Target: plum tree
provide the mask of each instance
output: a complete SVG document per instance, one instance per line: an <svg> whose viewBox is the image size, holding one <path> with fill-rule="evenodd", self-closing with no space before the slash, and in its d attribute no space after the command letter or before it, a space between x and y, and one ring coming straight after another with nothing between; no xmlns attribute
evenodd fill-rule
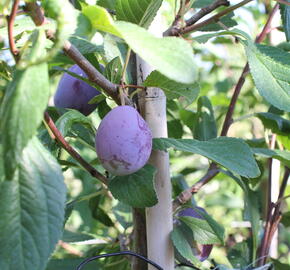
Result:
<svg viewBox="0 0 290 270"><path fill-rule="evenodd" d="M54 102L56 107L63 108L68 108L75 109L87 116L97 108L97 104L87 104L92 98L100 93L93 87L85 82L66 73L62 77L58 85L58 87L54 97ZM87 77L83 70L77 65L74 65L68 70L74 73L87 79Z"/></svg>
<svg viewBox="0 0 290 270"><path fill-rule="evenodd" d="M200 219L204 220L204 218L199 212L207 213L205 209L201 207L195 206L195 208L186 208L182 210L178 213L178 216L182 217L186 217L186 216L198 219ZM201 261L203 261L207 259L212 251L213 246L214 245L208 244L201 245L197 244L198 254L197 253L197 258ZM195 210L197 209L198 211Z"/></svg>
<svg viewBox="0 0 290 270"><path fill-rule="evenodd" d="M96 149L98 157L104 168L114 175L127 175L135 172L144 166L148 161L152 148L152 134L146 122L134 108L130 106L119 106L110 111L104 118L100 124L96 136Z"/></svg>

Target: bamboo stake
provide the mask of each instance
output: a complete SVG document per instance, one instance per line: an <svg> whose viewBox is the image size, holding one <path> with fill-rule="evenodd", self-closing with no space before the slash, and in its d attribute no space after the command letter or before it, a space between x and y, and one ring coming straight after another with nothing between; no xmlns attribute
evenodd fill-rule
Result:
<svg viewBox="0 0 290 270"><path fill-rule="evenodd" d="M172 208L172 200L171 185L169 167L169 153L162 151L153 151L150 158L149 163L157 168L157 173L155 179L155 186L158 198L158 204L153 207L146 209L147 250L148 256L149 259L154 261L167 270L174 270L174 250L170 238L170 234L173 229ZM167 137L166 101L166 98L162 90L157 88L149 88L139 94L139 104L141 113L151 129L154 138ZM137 57L138 77L139 79L138 84L140 84L153 69L141 59ZM154 268L149 266L148 270L153 270Z"/></svg>

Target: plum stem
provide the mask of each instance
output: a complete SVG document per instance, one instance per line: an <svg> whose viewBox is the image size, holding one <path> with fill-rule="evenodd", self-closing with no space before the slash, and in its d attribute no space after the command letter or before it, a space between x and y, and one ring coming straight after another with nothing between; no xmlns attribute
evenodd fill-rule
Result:
<svg viewBox="0 0 290 270"><path fill-rule="evenodd" d="M48 113L49 112L45 112L44 117L44 119L47 125L55 137L57 141L60 145L63 148L77 161L82 165L84 169L85 169L89 172L91 176L98 179L107 187L108 179L104 176L86 161L80 156L77 152L65 139L62 135L61 133L56 126L54 122Z"/></svg>

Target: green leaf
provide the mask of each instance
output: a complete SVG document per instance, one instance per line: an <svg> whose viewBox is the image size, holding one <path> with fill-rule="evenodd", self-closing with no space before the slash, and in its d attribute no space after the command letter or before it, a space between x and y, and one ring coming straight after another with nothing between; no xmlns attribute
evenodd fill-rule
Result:
<svg viewBox="0 0 290 270"><path fill-rule="evenodd" d="M278 115L271 113L256 113L255 115L261 120L265 128L270 129L275 133L281 135L288 135L290 132L290 121Z"/></svg>
<svg viewBox="0 0 290 270"><path fill-rule="evenodd" d="M84 54L97 53L101 53L103 52L103 48L102 46L98 46L83 38L78 36L73 36L69 39L72 44L78 49L80 53L84 55Z"/></svg>
<svg viewBox="0 0 290 270"><path fill-rule="evenodd" d="M183 127L180 120L179 119L175 119L167 122L168 135L170 138L174 138L178 139L182 138L183 132Z"/></svg>
<svg viewBox="0 0 290 270"><path fill-rule="evenodd" d="M88 17L93 27L98 30L102 31L121 37L121 35L116 27L112 18L105 8L98 6L88 6L84 8L83 9L83 14Z"/></svg>
<svg viewBox="0 0 290 270"><path fill-rule="evenodd" d="M143 28L131 23L123 22L116 22L116 26L126 42L136 53L154 68L167 77L175 81L187 84L191 84L196 80L197 72L191 46L185 41L179 38L172 37L158 38L154 36Z"/></svg>
<svg viewBox="0 0 290 270"><path fill-rule="evenodd" d="M259 168L253 156L253 154L250 148L246 143L239 139L226 137L220 137L207 141L202 141L187 139L157 138L153 139L153 148L160 150L165 150L172 147L176 150L188 152L202 155L216 162L234 172L240 175L251 178L257 177L260 173Z"/></svg>
<svg viewBox="0 0 290 270"><path fill-rule="evenodd" d="M206 141L217 137L217 130L216 123L212 106L210 100L205 96L203 96L198 99L198 108L197 117L194 130L194 138L202 141Z"/></svg>
<svg viewBox="0 0 290 270"><path fill-rule="evenodd" d="M63 236L62 237L62 241L67 242L65 243L70 243L83 242L94 239L94 237L88 234L84 233L77 232L73 232L68 230L64 230Z"/></svg>
<svg viewBox="0 0 290 270"><path fill-rule="evenodd" d="M108 63L105 68L105 73L104 73L106 78L110 80L111 82L119 84L122 76L122 64L120 58L121 57L116 57Z"/></svg>
<svg viewBox="0 0 290 270"><path fill-rule="evenodd" d="M218 32L211 33L198 36L194 37L193 39L198 42L201 43L205 43L210 39L214 37L222 36L227 35L236 36L240 36L247 40L251 40L251 38L248 34L243 31L239 29L234 29L230 30Z"/></svg>
<svg viewBox="0 0 290 270"><path fill-rule="evenodd" d="M149 87L157 87L162 89L165 93L167 98L169 99L173 99L181 97L185 97L187 105L191 104L197 97L200 91L198 83L185 84L177 82L168 78L157 71L153 71L146 79L143 83L144 86Z"/></svg>
<svg viewBox="0 0 290 270"><path fill-rule="evenodd" d="M212 230L218 238L221 244L224 244L224 240L225 234L224 236L225 231L223 227L214 220L210 215L203 211L201 211L196 207L192 207L199 215L203 217L203 218L208 224L211 228Z"/></svg>
<svg viewBox="0 0 290 270"><path fill-rule="evenodd" d="M117 176L112 179L109 183L109 188L115 198L133 207L139 208L150 207L156 204L158 201L153 184L156 171L154 167L150 165L146 165L146 166L133 174L125 176Z"/></svg>
<svg viewBox="0 0 290 270"><path fill-rule="evenodd" d="M280 10L283 26L287 41L289 41L290 39L290 6L288 5L286 5L280 4ZM288 1L286 0L286 2L290 2Z"/></svg>
<svg viewBox="0 0 290 270"><path fill-rule="evenodd" d="M17 69L14 74L13 79L8 85L1 108L0 117L1 119L0 132L2 136L3 148L5 155L4 163L5 165L5 173L8 178L12 178L13 173L16 168L19 158L23 149L36 132L37 128L41 122L45 108L46 108L49 96L49 86L48 69L46 63L41 63L43 64L31 66L23 70ZM38 32L33 36L35 44L27 54L25 55L26 59L35 60L40 55L45 54L44 46L45 36L43 32Z"/></svg>
<svg viewBox="0 0 290 270"><path fill-rule="evenodd" d="M7 17L9 14L9 10L8 10L10 2L10 0L1 0L0 5L0 12L1 14L5 14Z"/></svg>
<svg viewBox="0 0 290 270"><path fill-rule="evenodd" d="M206 220L185 216L183 217L179 217L180 220L190 228L191 228L195 241L201 244L221 244L223 243L216 234Z"/></svg>
<svg viewBox="0 0 290 270"><path fill-rule="evenodd" d="M8 181L4 181L0 183L0 209L1 213L0 226L0 270L28 270L35 269L40 270L45 269L46 264L58 241L60 239L63 227L66 190L63 180L64 180L59 166L51 155L40 143L35 137L29 143L23 151L18 168L12 180Z"/></svg>
<svg viewBox="0 0 290 270"><path fill-rule="evenodd" d="M262 46L257 47L252 42L248 42L246 48L246 52L248 59L251 73L253 77L256 86L259 92L269 103L282 110L290 112L290 79L289 77L290 67L289 63L284 65L285 60L290 58L289 54L277 48L272 47Z"/></svg>
<svg viewBox="0 0 290 270"><path fill-rule="evenodd" d="M266 158L274 158L279 160L287 166L290 167L290 151L282 150L276 150L278 149L272 150L264 148L252 148L252 152L253 151L255 155L260 156Z"/></svg>
<svg viewBox="0 0 290 270"><path fill-rule="evenodd" d="M220 18L219 22L220 22L225 26L228 28L233 27L237 25L237 22L233 19L234 15L234 13L232 12L226 15L221 18ZM199 27L199 31L217 31L225 29L219 24L214 22L210 24L200 28Z"/></svg>
<svg viewBox="0 0 290 270"><path fill-rule="evenodd" d="M197 113L191 110L181 109L180 111L179 109L179 114L180 118L184 125L186 125L192 132L193 134L193 129L196 123L197 119Z"/></svg>
<svg viewBox="0 0 290 270"><path fill-rule="evenodd" d="M180 254L181 255L190 262L194 264L200 263L197 258L193 255L191 247L188 242L188 240L184 234L181 228L181 226L178 226L174 228L170 235L172 241L174 246Z"/></svg>
<svg viewBox="0 0 290 270"><path fill-rule="evenodd" d="M112 10L112 11L116 9L116 0L98 0L97 2L99 6L101 6L108 9Z"/></svg>
<svg viewBox="0 0 290 270"><path fill-rule="evenodd" d="M275 259L271 258L271 260L273 264L275 270L290 270L290 265L288 264L281 263L280 261Z"/></svg>
<svg viewBox="0 0 290 270"><path fill-rule="evenodd" d="M197 8L202 8L211 4L216 0L195 0L192 6L192 7Z"/></svg>
<svg viewBox="0 0 290 270"><path fill-rule="evenodd" d="M258 247L258 243L260 226L260 218L259 199L258 201L259 196L258 192L254 191L252 191L248 186L245 192L245 210L244 215L246 220L250 221L251 225L252 234L253 250L253 260L257 259L256 258L256 251Z"/></svg>
<svg viewBox="0 0 290 270"><path fill-rule="evenodd" d="M290 211L283 213L282 217L281 222L285 227L290 227Z"/></svg>
<svg viewBox="0 0 290 270"><path fill-rule="evenodd" d="M247 242L243 241L234 245L229 251L227 257L232 266L236 268L241 269L247 268L247 267L250 263L250 251Z"/></svg>
<svg viewBox="0 0 290 270"><path fill-rule="evenodd" d="M148 28L153 20L162 3L162 0L145 0L141 1L135 0L117 0L116 5L117 20L126 21L139 25L145 28Z"/></svg>
<svg viewBox="0 0 290 270"><path fill-rule="evenodd" d="M72 125L76 123L80 123L84 126L88 128L90 131L94 133L95 131L92 124L91 120L87 117L86 117L81 113L75 110L70 110L64 114L56 121L56 125L58 129L64 137L67 136L68 132L71 130Z"/></svg>
<svg viewBox="0 0 290 270"><path fill-rule="evenodd" d="M69 270L76 269L79 264L80 264L88 258L71 258L69 259L54 259L50 260L46 269L47 270ZM95 261L91 262L85 266L85 270L100 270L102 269L99 264Z"/></svg>

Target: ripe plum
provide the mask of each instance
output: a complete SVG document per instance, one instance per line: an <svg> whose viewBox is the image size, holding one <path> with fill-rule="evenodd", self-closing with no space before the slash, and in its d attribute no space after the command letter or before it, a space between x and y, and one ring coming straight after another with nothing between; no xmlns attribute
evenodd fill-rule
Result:
<svg viewBox="0 0 290 270"><path fill-rule="evenodd" d="M109 112L103 119L99 126L96 136L96 148L97 154L101 163L106 170L115 175L126 175L134 173L145 165L149 158L152 148L152 134L146 122L134 108L130 106L118 106Z"/></svg>
<svg viewBox="0 0 290 270"><path fill-rule="evenodd" d="M75 109L87 116L97 108L97 104L87 104L92 98L100 93L93 87L85 82L66 73L62 77L58 85L58 87L54 97L54 103L56 107L63 108L68 108ZM77 65L74 65L68 70L74 73L87 79L87 77L83 70Z"/></svg>

